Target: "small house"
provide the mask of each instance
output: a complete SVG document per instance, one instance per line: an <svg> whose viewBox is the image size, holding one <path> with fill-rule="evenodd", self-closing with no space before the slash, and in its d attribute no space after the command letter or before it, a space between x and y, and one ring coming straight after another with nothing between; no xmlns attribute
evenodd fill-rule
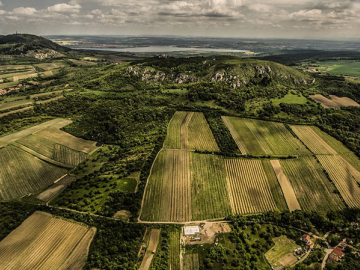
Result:
<svg viewBox="0 0 360 270"><path fill-rule="evenodd" d="M305 243L309 245L311 244L311 236L309 234L305 234L303 235L301 240Z"/></svg>
<svg viewBox="0 0 360 270"><path fill-rule="evenodd" d="M344 254L341 247L338 246L334 248L332 252L331 252L329 256L329 260L334 261L340 261L344 255Z"/></svg>

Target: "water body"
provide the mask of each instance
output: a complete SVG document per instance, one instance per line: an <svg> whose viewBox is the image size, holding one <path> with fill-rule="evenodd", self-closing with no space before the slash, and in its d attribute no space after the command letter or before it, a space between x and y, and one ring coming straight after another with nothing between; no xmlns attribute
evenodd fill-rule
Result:
<svg viewBox="0 0 360 270"><path fill-rule="evenodd" d="M171 52L192 51L218 52L242 53L249 52L248 50L225 49L202 48L181 47L169 46L168 46L150 46L146 47L140 47L118 48L77 48L75 49L86 50L92 50L107 51L120 52L141 53L150 53Z"/></svg>

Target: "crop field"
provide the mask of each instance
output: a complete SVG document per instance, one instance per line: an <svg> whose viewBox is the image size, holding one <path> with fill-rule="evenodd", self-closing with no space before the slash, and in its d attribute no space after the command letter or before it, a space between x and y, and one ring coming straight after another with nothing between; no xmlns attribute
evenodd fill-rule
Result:
<svg viewBox="0 0 360 270"><path fill-rule="evenodd" d="M273 198L269 184L261 161L259 160L229 159L225 160L229 193L233 214L245 214L265 212L273 210L277 208L276 204Z"/></svg>
<svg viewBox="0 0 360 270"><path fill-rule="evenodd" d="M222 116L222 119L229 130L231 134L241 153L242 154L246 155L247 153L247 151L244 145L241 141L241 139L238 134L240 134L235 129L231 121L230 122L230 117L226 117ZM238 130L242 128L240 127L238 127Z"/></svg>
<svg viewBox="0 0 360 270"><path fill-rule="evenodd" d="M277 160L272 160L270 161L278 180L281 187L287 204L290 211L299 210L301 210L301 208L298 201L293 188L289 180L284 173L281 166L280 162Z"/></svg>
<svg viewBox="0 0 360 270"><path fill-rule="evenodd" d="M298 126L292 125L291 128L294 132L305 144L314 154L337 154L337 152L332 148L314 131L311 126Z"/></svg>
<svg viewBox="0 0 360 270"><path fill-rule="evenodd" d="M45 63L35 64L34 66L38 67L44 70L51 70L61 68L67 66L69 66L63 61L54 61L56 62Z"/></svg>
<svg viewBox="0 0 360 270"><path fill-rule="evenodd" d="M194 114L193 112L188 112L183 121L180 128L180 148L183 149L188 149L189 145L189 141L188 126Z"/></svg>
<svg viewBox="0 0 360 270"><path fill-rule="evenodd" d="M289 130L287 130L284 124L259 120L245 119L233 117L222 117L225 119L225 123L231 124L231 128L230 131L238 145L241 145L240 151L248 154L259 155L298 155L309 154L306 148L302 145L300 141L293 137Z"/></svg>
<svg viewBox="0 0 360 270"><path fill-rule="evenodd" d="M183 270L199 270L199 257L198 253L193 253L191 254L185 254L183 260Z"/></svg>
<svg viewBox="0 0 360 270"><path fill-rule="evenodd" d="M328 211L338 209L343 209L345 206L338 194L334 193L335 188L326 177L321 167L313 157L302 157L297 159L283 160L279 161L283 169L284 173L289 180L294 190L297 199L302 209L309 211L313 210L322 211Z"/></svg>
<svg viewBox="0 0 360 270"><path fill-rule="evenodd" d="M189 167L190 155L189 151L177 150L162 150L159 154L155 162L147 185L142 214L142 219L149 221L190 221L192 213L191 208L190 177L190 171Z"/></svg>
<svg viewBox="0 0 360 270"><path fill-rule="evenodd" d="M338 97L335 95L330 95L331 99L329 99L324 96L320 94L315 94L317 95L312 95L310 96L315 102L320 103L323 107L328 108L335 108L352 106L359 107L360 105L355 101L347 97Z"/></svg>
<svg viewBox="0 0 360 270"><path fill-rule="evenodd" d="M357 185L360 181L360 173L356 170L348 163L344 159L339 156L333 155L319 155L318 158L321 164L325 169L328 173L330 177L333 182L348 206L352 208L360 207L360 187Z"/></svg>
<svg viewBox="0 0 360 270"><path fill-rule="evenodd" d="M170 232L170 236L169 253L169 269L174 269L172 270L180 269L180 232L177 230Z"/></svg>
<svg viewBox="0 0 360 270"><path fill-rule="evenodd" d="M188 113L186 112L177 111L173 116L169 124L168 129L167 135L164 144L164 148L167 149L180 149L181 145L181 134L180 132L182 124L185 118Z"/></svg>
<svg viewBox="0 0 360 270"><path fill-rule="evenodd" d="M0 149L0 163L2 167L0 171L0 199L5 200L9 200L22 197L22 196L39 191L52 183L67 173L67 169L60 168L52 165L37 158L14 146L8 146Z"/></svg>
<svg viewBox="0 0 360 270"><path fill-rule="evenodd" d="M68 147L75 150L87 153L90 153L96 149L97 149L96 144L95 142L90 141L79 138L76 137L55 127L48 127L37 132L34 134L43 137L51 141L57 142L57 143Z"/></svg>
<svg viewBox="0 0 360 270"><path fill-rule="evenodd" d="M76 180L76 177L66 175L58 181L50 186L38 195L36 198L42 201L47 202L51 200L51 199L55 197L63 190L74 181Z"/></svg>
<svg viewBox="0 0 360 270"><path fill-rule="evenodd" d="M160 229L152 229L150 233L150 237L149 242L146 253L141 264L139 268L139 270L148 270L150 267L154 254L152 254L153 251L157 249L158 244L160 235Z"/></svg>
<svg viewBox="0 0 360 270"><path fill-rule="evenodd" d="M0 269L17 269L21 270L30 269L80 269L84 266L87 256L88 248L96 232L96 228L89 228L80 224L63 220L59 218L53 218L52 215L42 212L35 212L16 229L0 242Z"/></svg>
<svg viewBox="0 0 360 270"><path fill-rule="evenodd" d="M201 220L225 217L232 213L226 177L225 161L222 157L214 155L205 155L192 153L190 154L191 184L191 193L192 215L193 220Z"/></svg>
<svg viewBox="0 0 360 270"><path fill-rule="evenodd" d="M211 130L203 113L194 113L188 125L188 137L189 149L192 149L202 151L220 151Z"/></svg>

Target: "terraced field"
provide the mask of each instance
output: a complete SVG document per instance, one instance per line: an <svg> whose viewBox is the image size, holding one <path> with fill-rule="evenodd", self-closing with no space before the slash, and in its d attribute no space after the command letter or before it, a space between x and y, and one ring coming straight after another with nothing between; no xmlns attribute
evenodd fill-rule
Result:
<svg viewBox="0 0 360 270"><path fill-rule="evenodd" d="M17 141L18 143L27 147L28 148L49 158L62 163L71 165L75 166L82 162L87 158L87 154L83 152L74 150L70 148L54 142L40 136L36 135L30 135Z"/></svg>
<svg viewBox="0 0 360 270"><path fill-rule="evenodd" d="M210 128L203 113L194 113L192 116L190 121L188 125L188 139L189 149L197 150L202 151L220 151Z"/></svg>
<svg viewBox="0 0 360 270"><path fill-rule="evenodd" d="M190 173L189 162L190 154L188 151L176 150L162 150L159 154L154 164L150 177L149 177L144 200L142 215L142 220L153 221L190 221L192 217L190 185Z"/></svg>
<svg viewBox="0 0 360 270"><path fill-rule="evenodd" d="M20 270L35 269L42 269L46 270L51 269L80 269L84 266L87 256L88 248L96 232L96 228L89 228L80 224L63 220L58 218L53 218L52 215L42 212L36 212L27 219L16 229L0 242L0 269L16 269Z"/></svg>
<svg viewBox="0 0 360 270"><path fill-rule="evenodd" d="M305 155L310 154L300 141L293 136L289 130L286 130L285 124L258 120L247 119L232 117L223 117L235 141L238 145L241 152L244 153L256 155Z"/></svg>
<svg viewBox="0 0 360 270"><path fill-rule="evenodd" d="M170 122L168 127L168 131L164 144L164 149L180 149L181 147L181 126L187 114L187 112L176 111Z"/></svg>
<svg viewBox="0 0 360 270"><path fill-rule="evenodd" d="M230 200L233 214L250 214L270 211L277 208L276 204L273 198L268 180L260 160L230 159L225 160L227 174L228 188L230 192Z"/></svg>
<svg viewBox="0 0 360 270"><path fill-rule="evenodd" d="M222 157L214 155L204 155L193 153L191 153L191 163L190 167L191 171L191 190L192 216L193 220L201 220L225 217L232 213L226 177L225 161Z"/></svg>
<svg viewBox="0 0 360 270"><path fill-rule="evenodd" d="M344 159L339 156L335 155L319 155L318 158L321 164L325 169L328 173L330 177L339 191L341 195L349 207L353 208L360 207L360 188L357 183L360 183L360 173L356 170L348 163Z"/></svg>
<svg viewBox="0 0 360 270"><path fill-rule="evenodd" d="M313 157L303 157L298 159L281 160L280 163L286 176L289 180L293 188L298 201L302 209L309 211L313 210L322 211L328 211L337 209L341 209L345 207L338 194L334 193L335 188L326 177L321 167Z"/></svg>
<svg viewBox="0 0 360 270"><path fill-rule="evenodd" d="M170 234L169 256L169 269L174 269L172 270L180 269L180 232L176 230L177 231L171 231Z"/></svg>
<svg viewBox="0 0 360 270"><path fill-rule="evenodd" d="M67 173L67 170L50 164L39 159L14 146L7 146L0 149L0 163L2 167L0 171L0 200L9 200L22 197L22 196L39 191L43 189Z"/></svg>

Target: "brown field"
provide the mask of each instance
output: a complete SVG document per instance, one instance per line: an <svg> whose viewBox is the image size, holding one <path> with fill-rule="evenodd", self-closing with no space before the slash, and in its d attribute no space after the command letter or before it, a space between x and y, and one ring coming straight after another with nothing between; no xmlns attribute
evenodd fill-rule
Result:
<svg viewBox="0 0 360 270"><path fill-rule="evenodd" d="M315 102L320 103L323 107L328 108L343 107L354 106L359 107L360 105L355 101L347 97L338 97L335 95L330 95L331 99L329 99L323 96L323 95L317 94L319 95L312 95L310 96Z"/></svg>
<svg viewBox="0 0 360 270"><path fill-rule="evenodd" d="M247 153L246 149L241 141L241 140L238 134L234 128L234 127L227 117L222 116L222 119L229 130L233 138L239 149L241 153L241 154L246 155Z"/></svg>
<svg viewBox="0 0 360 270"><path fill-rule="evenodd" d="M288 254L283 257L284 258L279 259L279 263L284 266L287 267L285 266L290 266L292 265L298 261L296 257L292 254Z"/></svg>
<svg viewBox="0 0 360 270"><path fill-rule="evenodd" d="M37 135L43 137L51 141L57 142L59 144L66 146L75 150L87 153L90 153L98 148L95 142L90 141L75 137L70 134L63 131L56 127L48 127L44 129L43 129L34 133Z"/></svg>
<svg viewBox="0 0 360 270"><path fill-rule="evenodd" d="M65 175L65 176L61 178L57 181L55 182L51 185L45 190L39 194L36 198L42 201L47 202L49 201L56 196L70 184L76 179L76 177Z"/></svg>
<svg viewBox="0 0 360 270"><path fill-rule="evenodd" d="M318 158L321 164L325 169L334 183L336 187L339 191L341 195L349 207L353 208L360 207L360 187L357 185L360 181L360 173L356 170L346 161L342 157L335 155L319 155Z"/></svg>
<svg viewBox="0 0 360 270"><path fill-rule="evenodd" d="M283 172L282 168L279 161L277 160L271 160L271 163L276 174L281 187L286 201L289 209L291 211L297 210L301 210L301 208L297 199L294 191L289 180L285 175Z"/></svg>
<svg viewBox="0 0 360 270"><path fill-rule="evenodd" d="M183 270L199 270L199 257L198 253L194 253L192 254L185 254L183 260Z"/></svg>
<svg viewBox="0 0 360 270"><path fill-rule="evenodd" d="M203 113L196 112L192 114L191 120L188 124L188 145L189 149L203 151L220 151L211 130Z"/></svg>
<svg viewBox="0 0 360 270"><path fill-rule="evenodd" d="M190 170L189 166L190 158L190 154L188 151L180 150L162 150L156 160L149 178L144 199L144 204L142 214L142 220L173 221L191 221L191 204L190 181Z"/></svg>
<svg viewBox="0 0 360 270"><path fill-rule="evenodd" d="M158 229L152 229L150 233L150 238L146 253L141 264L139 268L139 270L148 270L150 267L152 260L154 256L155 255L151 253L155 250L156 251L158 245L160 234L160 230Z"/></svg>
<svg viewBox="0 0 360 270"><path fill-rule="evenodd" d="M32 269L70 269L77 270L83 267L87 257L88 248L95 234L95 228L89 228L80 224L63 220L59 218L53 218L50 214L42 212L35 212L16 229L0 242L0 269L7 269L25 270Z"/></svg>
<svg viewBox="0 0 360 270"><path fill-rule="evenodd" d="M228 188L230 192L230 200L233 214L248 214L253 213L266 212L277 208L271 192L270 188L261 160L230 159L225 160L227 175Z"/></svg>
<svg viewBox="0 0 360 270"><path fill-rule="evenodd" d="M292 125L291 128L294 132L305 144L314 154L337 154L337 152L332 148L314 131L311 126L298 126Z"/></svg>

